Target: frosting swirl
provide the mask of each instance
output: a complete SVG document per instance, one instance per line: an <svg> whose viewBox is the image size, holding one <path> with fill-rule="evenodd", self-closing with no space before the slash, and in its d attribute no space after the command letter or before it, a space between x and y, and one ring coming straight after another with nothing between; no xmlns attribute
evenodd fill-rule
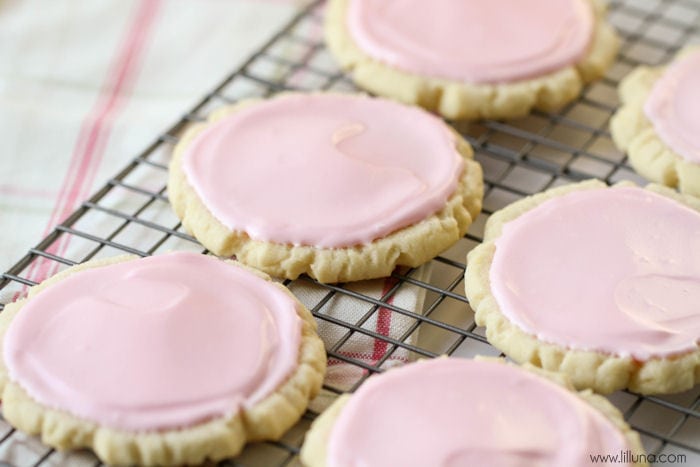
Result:
<svg viewBox="0 0 700 467"><path fill-rule="evenodd" d="M301 321L296 312L296 302L276 286L244 269L207 256L191 253L172 253L80 271L50 286L29 300L11 322L4 339L4 358L10 378L39 403L109 427L133 431L161 430L188 426L216 417L233 415L243 407L248 407L274 391L296 367L301 337Z"/></svg>
<svg viewBox="0 0 700 467"><path fill-rule="evenodd" d="M334 248L366 244L424 219L440 210L455 191L464 168L463 158L456 149L455 137L442 121L422 110L384 100L352 95L318 94L314 95L287 95L245 107L212 124L195 137L183 154L182 166L187 180L214 217L231 230L244 232L254 239L279 243Z"/></svg>
<svg viewBox="0 0 700 467"><path fill-rule="evenodd" d="M676 201L637 187L617 187L576 191L551 199L504 225L502 233L495 241L496 249L490 272L491 289L503 314L524 331L535 335L541 340L574 349L599 351L624 357L631 356L639 360L668 356L695 350L700 336L700 313L695 305L700 302L700 213Z"/></svg>
<svg viewBox="0 0 700 467"><path fill-rule="evenodd" d="M624 435L606 418L571 392L552 382L519 368L496 362L441 358L408 365L371 378L357 390L342 409L331 431L328 442L327 463L328 467L347 467L351 466L382 467L390 465L452 467L467 465L540 466L590 466L589 454L615 454L629 448Z"/></svg>
<svg viewBox="0 0 700 467"><path fill-rule="evenodd" d="M670 66L666 70L660 79L655 83L649 96L645 103L644 111L661 139L680 156L690 162L700 163L700 85L700 48L679 58Z"/></svg>
<svg viewBox="0 0 700 467"><path fill-rule="evenodd" d="M407 72L425 76L477 83L502 83L537 77L579 62L587 52L592 38L595 18L590 4L583 0L474 0L444 0L433 2L422 0L351 0L348 7L347 26L354 41L363 52L375 59Z"/></svg>

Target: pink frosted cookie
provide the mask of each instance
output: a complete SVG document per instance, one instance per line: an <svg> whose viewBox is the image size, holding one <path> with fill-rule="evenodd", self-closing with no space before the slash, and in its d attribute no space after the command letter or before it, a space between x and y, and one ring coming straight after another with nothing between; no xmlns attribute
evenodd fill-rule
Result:
<svg viewBox="0 0 700 467"><path fill-rule="evenodd" d="M578 96L584 83L600 78L613 61L619 46L619 38L605 20L605 4L598 0L445 0L435 2L421 0L330 0L326 13L326 43L344 69L349 70L358 85L374 93L421 106L450 118L510 118L526 115L531 109L554 110Z"/></svg>
<svg viewBox="0 0 700 467"><path fill-rule="evenodd" d="M212 257L191 253L173 253L141 259L123 257L92 261L71 268L30 289L28 297L10 305L0 315L1 356L0 377L3 417L12 425L31 434L40 435L43 442L59 449L92 448L104 463L124 465L183 465L235 456L247 441L277 439L300 418L309 400L319 391L325 369L325 353L310 312L285 289L260 273Z"/></svg>
<svg viewBox="0 0 700 467"><path fill-rule="evenodd" d="M700 195L700 84L700 49L696 46L684 49L669 66L653 68L644 66L637 68L622 81L619 89L622 105L611 121L611 132L616 145L627 153L631 164L635 170L648 179L672 187L677 187L682 191L696 196Z"/></svg>
<svg viewBox="0 0 700 467"><path fill-rule="evenodd" d="M293 278L305 273L323 282L349 281L388 276L397 264L414 267L426 262L457 241L464 234L481 207L483 185L480 165L473 161L471 148L459 135L439 119L422 110L385 100L358 95L326 94L284 94L268 100L245 101L212 114L208 122L191 127L174 151L168 187L171 204L187 229L208 249L221 256L235 256L239 261L278 277Z"/></svg>
<svg viewBox="0 0 700 467"><path fill-rule="evenodd" d="M528 362L545 369L566 373L577 388L591 388L604 394L624 387L642 393L669 393L690 389L700 379L700 309L700 201L656 184L643 189L631 184L621 184L608 189L602 182L592 180L547 191L517 202L492 215L487 224L483 243L469 253L466 277L466 290L477 324L485 326L488 340L517 362Z"/></svg>
<svg viewBox="0 0 700 467"><path fill-rule="evenodd" d="M314 422L302 448L301 457L306 467L373 467L400 466L404 467L501 466L582 467L591 465L591 455L618 455L623 452L639 455L643 453L638 435L624 422L621 414L607 400L588 391L576 393L562 376L531 368L527 370L496 359L472 360L441 358L412 364L372 377L352 395L343 395ZM616 465L647 465L641 463Z"/></svg>

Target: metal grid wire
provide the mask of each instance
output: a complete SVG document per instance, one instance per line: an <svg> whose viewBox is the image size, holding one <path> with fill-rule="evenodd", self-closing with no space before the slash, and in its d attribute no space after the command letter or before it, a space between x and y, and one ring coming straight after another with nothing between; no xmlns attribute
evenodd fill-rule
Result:
<svg viewBox="0 0 700 467"><path fill-rule="evenodd" d="M430 263L431 276L419 269L396 272L379 298L343 285L319 285L304 277L287 284L294 290L299 283L314 288L313 303L307 303L318 321L343 332L328 350L329 359L357 368L359 377L344 386L325 385L323 396L329 402L342 391L353 390L368 376L387 367L398 353L411 358L446 354L458 356L499 355L485 340L483 330L475 325L462 288L466 253L481 240L483 224L490 213L520 198L562 184L593 177L612 183L625 179L642 182L627 165L624 155L613 147L607 124L618 103L616 89L620 79L638 64L661 64L671 59L675 51L687 43L700 42L700 0L612 0L609 17L624 39L617 62L603 79L586 87L580 98L555 114L536 112L527 118L507 123L492 121L457 125L476 151L476 158L484 168L486 184L484 210L463 240ZM316 1L301 13L203 99L172 128L158 138L0 278L0 291L6 297L32 283L27 272L34 262L61 269L96 257L127 253L143 256L174 249L203 250L182 228L169 207L165 184L169 155L183 128L190 122L201 120L210 110L245 97L270 95L283 90L355 90L350 80L338 70L322 43L322 1ZM621 409L629 423L641 434L647 453L686 454L687 465L700 465L700 388L677 395L645 398L625 391L614 394L609 399ZM12 465L101 465L90 452L58 453L0 421L0 459ZM310 410L281 441L251 445L240 456L221 465L299 465L298 454L304 434L317 413ZM366 324L381 313L399 317L408 323L400 337L387 337ZM342 350L356 337L383 343L381 356L369 362ZM350 321L327 311L340 299L366 309L360 318ZM401 306L392 300L406 288L413 288L421 297L419 310ZM55 246L70 238L72 247L58 250Z"/></svg>

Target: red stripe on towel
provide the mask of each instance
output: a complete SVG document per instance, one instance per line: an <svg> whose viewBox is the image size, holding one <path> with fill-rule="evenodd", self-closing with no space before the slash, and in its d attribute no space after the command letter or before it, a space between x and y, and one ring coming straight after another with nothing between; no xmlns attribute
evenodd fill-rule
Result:
<svg viewBox="0 0 700 467"><path fill-rule="evenodd" d="M384 307L380 307L377 312L375 332L381 335L388 337L390 334L392 310ZM375 339L373 347L372 358L373 362L375 363L381 359L387 352L388 342L380 339ZM398 282L398 278L390 277L385 278L382 293L382 297L385 297ZM393 303L394 295L393 293L385 302L390 305Z"/></svg>
<svg viewBox="0 0 700 467"><path fill-rule="evenodd" d="M129 93L137 75L147 40L162 0L140 0L137 4L130 26L110 66L103 86L94 106L83 121L69 167L44 235L48 234L55 226L66 219L75 209L80 201L87 196L90 190L110 136L113 122L128 99ZM55 263L50 267L51 262L43 257L33 263L28 275L33 281L39 282L55 272L59 265ZM69 238L63 236L48 249L49 252L60 256L69 245Z"/></svg>

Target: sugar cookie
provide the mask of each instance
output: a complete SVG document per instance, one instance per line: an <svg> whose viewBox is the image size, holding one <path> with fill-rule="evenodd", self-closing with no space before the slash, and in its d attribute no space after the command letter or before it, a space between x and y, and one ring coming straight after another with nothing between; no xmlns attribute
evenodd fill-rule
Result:
<svg viewBox="0 0 700 467"><path fill-rule="evenodd" d="M356 95L330 94L286 94L268 100L246 101L213 114L208 122L192 127L177 146L170 167L168 190L171 202L183 224L205 247L220 256L235 256L239 261L278 277L294 279L304 272L322 282L350 281L388 276L397 265L415 267L428 261L460 239L480 210L483 191L482 171L468 144L442 121L422 110L386 100Z"/></svg>
<svg viewBox="0 0 700 467"><path fill-rule="evenodd" d="M677 187L682 191L696 196L700 195L700 110L700 59L700 49L696 46L682 50L672 64L666 67L639 66L621 82L619 89L622 106L612 118L610 127L613 140L620 149L627 152L631 164L636 171L648 179L672 187Z"/></svg>
<svg viewBox="0 0 700 467"><path fill-rule="evenodd" d="M59 449L92 448L103 462L124 465L172 465L193 464L235 456L247 441L278 439L303 413L309 400L320 390L326 363L324 349L311 314L290 292L261 273L209 256L192 253L172 253L141 259L122 257L92 261L73 267L31 288L27 298L7 306L0 316L2 355L0 362L0 389L3 415L10 424Z"/></svg>
<svg viewBox="0 0 700 467"><path fill-rule="evenodd" d="M533 109L552 111L575 99L581 92L582 85L601 77L611 65L619 47L619 38L605 19L605 4L598 0L489 0L443 0L437 3L418 0L330 0L326 10L325 33L327 45L342 67L350 72L356 84L374 93L428 109L453 119L512 118L526 115Z"/></svg>
<svg viewBox="0 0 700 467"><path fill-rule="evenodd" d="M469 253L466 277L466 291L478 325L485 326L488 341L515 360L567 374L577 388L591 388L603 394L627 387L638 393L669 393L690 389L700 379L700 313L695 305L700 298L700 200L678 194L669 188L653 185L643 189L629 183L609 188L599 181L593 180L550 190L518 201L492 215L487 223L483 243Z"/></svg>
<svg viewBox="0 0 700 467"><path fill-rule="evenodd" d="M561 375L532 368L528 371L496 359L475 360L440 358L407 365L370 378L353 395L343 395L314 422L302 448L301 457L306 467L385 466L527 465L550 466L590 466L593 456L633 454L638 458L643 452L638 435L625 423L620 412L605 399L588 390L577 394ZM647 465L641 461L632 465Z"/></svg>

